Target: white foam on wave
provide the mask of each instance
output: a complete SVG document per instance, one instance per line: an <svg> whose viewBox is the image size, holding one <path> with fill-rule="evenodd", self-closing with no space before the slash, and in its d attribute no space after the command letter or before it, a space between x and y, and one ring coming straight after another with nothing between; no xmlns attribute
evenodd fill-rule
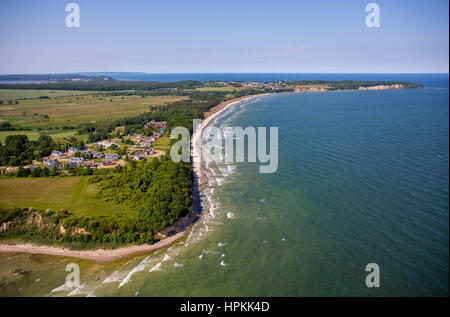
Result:
<svg viewBox="0 0 450 317"><path fill-rule="evenodd" d="M97 297L95 293L95 290L91 291L89 294L88 293L86 297Z"/></svg>
<svg viewBox="0 0 450 317"><path fill-rule="evenodd" d="M51 293L58 292L68 291L74 288L74 286L70 286L66 284L64 284L52 290Z"/></svg>
<svg viewBox="0 0 450 317"><path fill-rule="evenodd" d="M220 247L226 246L228 243L223 243L219 242L218 245Z"/></svg>
<svg viewBox="0 0 450 317"><path fill-rule="evenodd" d="M235 216L232 212L228 212L227 214L227 218L230 219L234 219L235 217Z"/></svg>
<svg viewBox="0 0 450 317"><path fill-rule="evenodd" d="M109 283L116 282L120 281L122 278L119 272L120 271L114 271L111 275L106 278L102 283L103 284Z"/></svg>
<svg viewBox="0 0 450 317"><path fill-rule="evenodd" d="M219 186L223 185L225 183L225 179L220 177L217 177L215 180Z"/></svg>
<svg viewBox="0 0 450 317"><path fill-rule="evenodd" d="M89 294L90 292L90 290L88 289L86 284L83 284L68 294L67 296L85 295Z"/></svg>
<svg viewBox="0 0 450 317"><path fill-rule="evenodd" d="M229 164L228 166L227 164L227 168L230 173L234 173L237 168L237 167L238 166Z"/></svg>
<svg viewBox="0 0 450 317"><path fill-rule="evenodd" d="M219 166L219 169L223 177L227 177L231 175L232 174L228 169L226 166Z"/></svg>
<svg viewBox="0 0 450 317"><path fill-rule="evenodd" d="M179 268L184 266L184 264L180 264L175 262L174 265L174 267Z"/></svg>
<svg viewBox="0 0 450 317"><path fill-rule="evenodd" d="M131 277L136 273L145 270L145 269L153 259L149 256L148 256L129 272L128 274L119 285L119 288L123 286L128 283L131 279Z"/></svg>
<svg viewBox="0 0 450 317"><path fill-rule="evenodd" d="M150 270L149 272L151 273L157 271L161 271L162 262L161 262L157 264L151 269Z"/></svg>
<svg viewBox="0 0 450 317"><path fill-rule="evenodd" d="M204 222L205 226L207 222L208 223L214 225L221 225L224 223L210 220L206 219L208 220L204 220L203 224Z"/></svg>
<svg viewBox="0 0 450 317"><path fill-rule="evenodd" d="M172 260L172 257L167 254L166 254L162 261L163 262L169 261Z"/></svg>
<svg viewBox="0 0 450 317"><path fill-rule="evenodd" d="M208 250L203 249L202 254L211 254L215 255L220 253L218 251L214 251Z"/></svg>
<svg viewBox="0 0 450 317"><path fill-rule="evenodd" d="M222 260L220 264L220 265L226 267L224 266L228 266L228 264L227 264Z"/></svg>

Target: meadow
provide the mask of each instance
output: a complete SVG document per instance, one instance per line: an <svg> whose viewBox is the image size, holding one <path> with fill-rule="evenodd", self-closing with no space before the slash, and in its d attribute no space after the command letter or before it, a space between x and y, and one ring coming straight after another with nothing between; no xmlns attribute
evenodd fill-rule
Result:
<svg viewBox="0 0 450 317"><path fill-rule="evenodd" d="M93 91L85 91L63 90L38 90L16 89L0 89L0 100L9 100L26 99L30 99L37 98L43 96L47 96L51 98L55 97L72 96L87 95L96 93Z"/></svg>
<svg viewBox="0 0 450 317"><path fill-rule="evenodd" d="M149 111L149 106L161 106L171 102L186 99L188 97L172 96L148 96L144 97L136 95L126 96L105 96L98 94L96 95L89 95L65 97L58 97L47 99L40 99L20 100L18 104L6 104L0 105L0 122L7 122L16 127L24 127L39 128L43 130L65 126L70 126L75 127L82 123L93 122L105 119L115 119L137 115L143 112Z"/></svg>
<svg viewBox="0 0 450 317"><path fill-rule="evenodd" d="M75 130L69 131L64 131L57 130L53 131L49 131L45 133L51 137L55 141L61 141L68 140L72 137L82 140L86 142L88 138L88 134L77 135ZM26 135L30 141L37 141L42 132L34 131L0 131L0 142L4 143L7 136L12 135Z"/></svg>
<svg viewBox="0 0 450 317"><path fill-rule="evenodd" d="M0 179L0 208L8 208L21 207L25 208L32 207L38 210L42 210L51 209L57 211L65 209L80 216L101 216L119 214L133 214L124 204L120 206L112 202L106 202L95 196L98 191L97 185L88 183L88 176L80 176L78 177L63 177L41 178L22 178Z"/></svg>
<svg viewBox="0 0 450 317"><path fill-rule="evenodd" d="M170 147L171 140L169 136L165 136L158 139L154 142L153 147L154 149L164 151L168 151Z"/></svg>

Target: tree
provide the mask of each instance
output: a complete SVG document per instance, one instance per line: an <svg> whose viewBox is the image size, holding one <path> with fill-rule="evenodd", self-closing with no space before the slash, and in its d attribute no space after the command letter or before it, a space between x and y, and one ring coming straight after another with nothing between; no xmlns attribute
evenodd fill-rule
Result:
<svg viewBox="0 0 450 317"><path fill-rule="evenodd" d="M29 142L28 137L25 135L9 135L11 136L7 136L5 140L5 144L7 151L11 153L11 155L18 155L22 153L26 148L26 147Z"/></svg>

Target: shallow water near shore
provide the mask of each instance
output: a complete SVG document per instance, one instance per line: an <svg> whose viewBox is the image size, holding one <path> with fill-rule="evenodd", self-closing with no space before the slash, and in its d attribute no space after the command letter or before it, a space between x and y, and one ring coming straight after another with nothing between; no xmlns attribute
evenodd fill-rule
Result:
<svg viewBox="0 0 450 317"><path fill-rule="evenodd" d="M132 257L113 264L101 265L86 261L38 255L0 254L0 296L448 296L449 274L448 265L449 257L448 100L448 74L437 86L433 83L420 90L364 91L321 93L299 93L264 96L238 103L223 112L213 123L216 127L235 126L279 126L279 168L275 174L259 174L257 163L205 164L207 182L202 193L203 216L188 237L168 247L147 255ZM80 265L81 287L74 289L64 289L67 263L76 263ZM381 270L381 287L369 289L365 284L367 263L377 263ZM25 273L13 273L19 269L30 270Z"/></svg>

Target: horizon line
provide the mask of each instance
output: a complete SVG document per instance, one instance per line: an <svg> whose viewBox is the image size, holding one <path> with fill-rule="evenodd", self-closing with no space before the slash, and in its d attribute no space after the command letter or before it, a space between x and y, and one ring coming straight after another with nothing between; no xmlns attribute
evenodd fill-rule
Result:
<svg viewBox="0 0 450 317"><path fill-rule="evenodd" d="M66 74L64 75L72 74L95 73L122 73L124 74L129 73L146 74L151 75L155 75L188 74L444 74L449 75L449 72L159 72L151 73L153 72L133 71L77 71L75 72L48 72L50 73L42 72L18 73L0 73L0 76L9 75L53 75Z"/></svg>

